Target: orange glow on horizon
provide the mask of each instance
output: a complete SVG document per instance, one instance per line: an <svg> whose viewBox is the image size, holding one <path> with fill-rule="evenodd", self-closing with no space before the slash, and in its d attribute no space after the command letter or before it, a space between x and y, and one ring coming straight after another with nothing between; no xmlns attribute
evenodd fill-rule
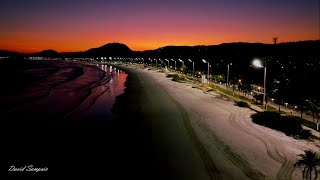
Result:
<svg viewBox="0 0 320 180"><path fill-rule="evenodd" d="M61 52L72 52L85 51L91 48L95 48L111 42L117 42L125 44L132 50L137 51L151 50L170 45L179 46L212 45L216 45L224 43L239 42L246 42L253 43L258 42L270 44L273 43L272 37L279 36L279 43L284 42L300 41L305 40L314 40L318 39L318 33L313 25L305 26L301 26L293 23L289 26L285 24L274 27L254 26L250 26L239 28L242 24L233 24L217 29L212 25L204 25L200 27L193 26L188 28L188 25L173 26L169 28L158 26L146 28L126 29L120 31L116 28L109 28L108 31L103 29L99 30L90 28L77 30L69 29L67 32L64 28L53 31L43 31L43 29L31 28L24 32L8 32L0 34L0 49L26 53L33 53L48 49L52 49ZM288 28L299 27L290 32Z"/></svg>
<svg viewBox="0 0 320 180"><path fill-rule="evenodd" d="M40 41L34 42L35 41L28 42L28 40L4 42L5 41L0 42L0 49L5 50L24 53L33 53L48 49L52 49L61 52L76 52L85 51L91 48L99 47L109 43L115 42L122 43L128 46L131 50L136 51L153 50L161 47L168 46L186 46L209 45L216 45L224 43L240 42L257 43L261 43L272 44L272 38L266 38L259 41L254 38L254 36L250 38L242 38L237 41L230 38L224 38L208 39L205 37L201 38L189 39L188 40L175 38L174 41L169 40L172 38L159 40L149 39L137 39L139 40L131 39L127 40L119 38L119 41L113 40L90 40L92 41L86 40L82 43L78 40L66 42L62 40L57 40L53 42ZM290 33L286 39L280 39L279 43L284 42L290 42L306 40L316 40L316 38L305 32L305 35L300 38L294 38L294 35L290 35Z"/></svg>
<svg viewBox="0 0 320 180"><path fill-rule="evenodd" d="M147 0L131 1L127 0L111 1L81 1L74 3L67 1L57 0L51 3L30 0L21 2L19 6L9 1L2 4L0 20L0 49L29 53L50 49L60 52L70 52L85 51L91 48L95 48L111 42L117 42L125 44L131 49L136 51L151 50L170 45L188 46L203 45L215 45L233 42L257 42L271 44L274 36L280 37L277 43L319 39L319 23L317 3L313 1L294 1L286 0L269 2L265 1L232 0L224 1L192 0L184 1L180 0L166 1L153 1Z"/></svg>

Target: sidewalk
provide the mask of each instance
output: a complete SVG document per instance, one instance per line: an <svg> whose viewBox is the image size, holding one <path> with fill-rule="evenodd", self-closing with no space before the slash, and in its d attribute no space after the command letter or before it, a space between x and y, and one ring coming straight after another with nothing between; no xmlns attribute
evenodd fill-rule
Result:
<svg viewBox="0 0 320 180"><path fill-rule="evenodd" d="M290 114L288 115L296 116L300 117L301 116L300 112L299 112L295 109L288 108L287 106L281 105L280 106L280 110L284 112ZM307 121L313 122L317 121L316 116L314 120L313 117L304 113L302 115L304 119L309 120ZM279 104L273 103L274 102L269 102L267 105L272 107L276 109L279 109ZM224 84L216 83L213 82L214 86L215 84L216 86L227 90L227 88ZM234 93L241 96L244 96L244 93L237 90L235 90ZM250 94L246 94L245 98L246 97L250 99L254 99L252 95ZM228 88L229 91L232 91L232 87Z"/></svg>

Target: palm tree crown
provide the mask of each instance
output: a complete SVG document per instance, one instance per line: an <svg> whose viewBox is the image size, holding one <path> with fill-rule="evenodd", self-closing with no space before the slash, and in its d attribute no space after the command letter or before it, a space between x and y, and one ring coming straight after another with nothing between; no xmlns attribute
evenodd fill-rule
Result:
<svg viewBox="0 0 320 180"><path fill-rule="evenodd" d="M305 154L299 154L298 156L302 157L301 158L301 159L297 161L294 165L295 167L298 166L298 167L303 166L303 171L302 169L303 174L303 178L304 177L311 179L313 169L315 172L314 171L315 177L316 180L318 176L317 166L320 166L320 159L319 155L315 152L310 150L304 150Z"/></svg>

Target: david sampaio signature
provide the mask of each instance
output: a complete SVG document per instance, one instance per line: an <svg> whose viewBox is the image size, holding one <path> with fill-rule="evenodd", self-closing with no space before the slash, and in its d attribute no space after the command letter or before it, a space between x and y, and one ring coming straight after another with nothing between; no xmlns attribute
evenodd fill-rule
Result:
<svg viewBox="0 0 320 180"><path fill-rule="evenodd" d="M48 171L48 168L46 167L35 167L32 165L17 167L16 167L13 165L11 165L8 170L8 171L13 172L34 172L38 173L39 172L43 172Z"/></svg>

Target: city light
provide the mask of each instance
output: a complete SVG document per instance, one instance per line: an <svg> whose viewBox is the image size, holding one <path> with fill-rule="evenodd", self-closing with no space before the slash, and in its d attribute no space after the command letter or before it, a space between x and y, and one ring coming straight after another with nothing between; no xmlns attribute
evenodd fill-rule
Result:
<svg viewBox="0 0 320 180"><path fill-rule="evenodd" d="M266 68L265 64L263 67L261 60L256 58L256 59L253 60L252 63L253 66L259 68L264 68L264 85L263 100L263 105L265 106L265 110L267 110L266 93Z"/></svg>
<svg viewBox="0 0 320 180"><path fill-rule="evenodd" d="M258 68L262 68L263 66L261 60L257 59L254 59L252 62L253 65Z"/></svg>

